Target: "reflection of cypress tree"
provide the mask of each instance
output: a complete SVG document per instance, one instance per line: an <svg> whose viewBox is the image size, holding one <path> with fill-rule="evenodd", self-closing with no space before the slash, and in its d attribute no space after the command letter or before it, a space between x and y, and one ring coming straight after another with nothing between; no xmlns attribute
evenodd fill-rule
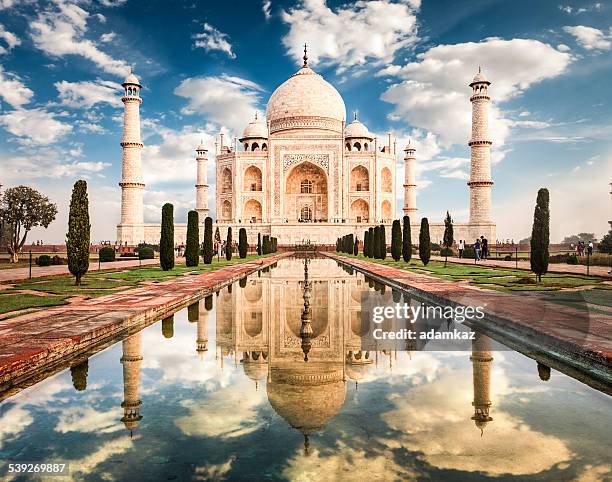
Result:
<svg viewBox="0 0 612 482"><path fill-rule="evenodd" d="M211 311L213 308L213 296L211 295L207 295L204 301L206 311Z"/></svg>
<svg viewBox="0 0 612 482"><path fill-rule="evenodd" d="M188 321L191 322L197 322L199 318L199 301L188 306L187 314L188 316Z"/></svg>
<svg viewBox="0 0 612 482"><path fill-rule="evenodd" d="M174 315L171 315L166 318L162 320L162 333L165 338L172 338L174 334L174 326L173 328L174 320Z"/></svg>
<svg viewBox="0 0 612 482"><path fill-rule="evenodd" d="M392 290L392 296L394 303L399 303L401 300L401 293L399 290L393 289Z"/></svg>
<svg viewBox="0 0 612 482"><path fill-rule="evenodd" d="M547 366L539 362L537 364L537 368L539 376L539 378L543 381L547 381L550 379L551 371L550 367Z"/></svg>
<svg viewBox="0 0 612 482"><path fill-rule="evenodd" d="M231 294L232 293L233 285L234 284L230 284L227 286L228 292L228 294Z"/></svg>
<svg viewBox="0 0 612 482"><path fill-rule="evenodd" d="M245 288L247 284L247 277L244 277L239 280L239 284L240 288Z"/></svg>
<svg viewBox="0 0 612 482"><path fill-rule="evenodd" d="M70 369L72 379L73 387L78 391L82 391L86 390L87 383L88 367L88 359L78 364L71 366Z"/></svg>

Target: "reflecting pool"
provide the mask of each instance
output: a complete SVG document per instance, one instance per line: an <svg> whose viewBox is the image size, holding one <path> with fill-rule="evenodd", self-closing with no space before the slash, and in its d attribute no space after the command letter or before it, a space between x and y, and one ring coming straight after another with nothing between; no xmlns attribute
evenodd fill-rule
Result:
<svg viewBox="0 0 612 482"><path fill-rule="evenodd" d="M503 348L479 332L467 351L363 351L361 339L370 328L364 325L361 310L362 293L380 293L379 286L325 258L309 261L307 279L302 259L283 259L274 267L247 277L88 358L76 359L72 367L20 392L0 404L0 476L6 476L9 461L68 462L73 479L96 480L469 480L492 478L504 480L611 480L611 450L612 405L610 397L514 351Z"/></svg>

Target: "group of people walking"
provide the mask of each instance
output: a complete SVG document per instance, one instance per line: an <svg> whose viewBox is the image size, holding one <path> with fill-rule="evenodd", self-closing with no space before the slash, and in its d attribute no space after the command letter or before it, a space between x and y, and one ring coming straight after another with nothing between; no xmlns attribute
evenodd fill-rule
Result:
<svg viewBox="0 0 612 482"><path fill-rule="evenodd" d="M473 248L474 252L474 256L475 260L484 260L488 259L489 255L489 251L488 240L483 236L479 237L481 238L477 238L471 247ZM458 248L459 258L464 258L464 253L466 244L464 240L459 240Z"/></svg>
<svg viewBox="0 0 612 482"><path fill-rule="evenodd" d="M593 253L593 248L594 246L592 241L589 241L588 246L584 241L580 240L577 244L571 243L570 247L578 256L582 256L586 254L585 253L590 257Z"/></svg>

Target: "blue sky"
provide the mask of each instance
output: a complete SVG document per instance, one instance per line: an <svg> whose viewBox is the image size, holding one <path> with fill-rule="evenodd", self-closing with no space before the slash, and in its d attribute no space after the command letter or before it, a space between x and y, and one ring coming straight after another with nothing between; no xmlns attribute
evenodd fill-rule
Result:
<svg viewBox="0 0 612 482"><path fill-rule="evenodd" d="M144 86L142 111L147 221L157 221L162 203L174 202L179 222L194 205L195 147L202 138L210 147L218 131L237 136L256 111L264 112L268 96L300 65L302 44L308 41L310 65L340 90L350 114L354 109L370 130L381 136L390 130L402 148L410 137L417 146L419 192L417 199L419 214L440 222L447 208L457 221L467 217L469 153L470 91L467 85L480 64L491 81L494 191L494 212L500 238L522 238L529 234L536 191L542 185L551 189L552 241L581 230L604 234L610 214L609 185L612 175L612 4L602 2L546 1L379 1L345 3L317 0L282 2L273 0L228 2L131 0L0 0L0 183L6 186L28 183L49 195L60 207L58 218L47 231L35 231L33 239L63 241L71 185L81 177L89 180L94 240L114 239L119 214L121 155L121 81L132 65ZM399 152L398 179L403 180L403 163ZM214 167L211 159L208 179L214 184Z"/></svg>

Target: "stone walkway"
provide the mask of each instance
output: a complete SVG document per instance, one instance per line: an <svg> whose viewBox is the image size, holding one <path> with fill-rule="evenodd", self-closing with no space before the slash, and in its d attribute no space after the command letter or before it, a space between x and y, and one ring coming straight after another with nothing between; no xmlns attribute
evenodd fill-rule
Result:
<svg viewBox="0 0 612 482"><path fill-rule="evenodd" d="M147 260L133 260L119 261L100 263L101 271L108 270L113 270L139 266L141 265L159 265L159 259L149 259ZM69 270L67 265L57 265L53 266L43 267L32 266L32 278L37 277L60 276L70 274ZM29 279L29 267L27 268L8 268L0 270L0 283ZM89 266L89 272L98 271L99 267L98 262L91 262Z"/></svg>
<svg viewBox="0 0 612 482"><path fill-rule="evenodd" d="M524 346L530 346L534 352L542 351L562 363L571 364L574 368L608 384L612 385L612 317L545 301L536 296L482 290L464 283L445 280L358 259L348 258L326 252L326 255L350 265L363 272L387 281L392 285L402 288L414 289L422 296L435 302L457 304L468 306L483 306L487 315L483 326L473 323L477 327L510 338Z"/></svg>
<svg viewBox="0 0 612 482"><path fill-rule="evenodd" d="M46 309L33 313L0 321L0 393L11 388L12 383L18 383L43 370L50 370L55 366L97 345L113 339L127 330L145 326L171 311L188 305L206 295L249 274L272 264L288 254L281 254L234 265L197 275L188 275L122 292Z"/></svg>
<svg viewBox="0 0 612 482"><path fill-rule="evenodd" d="M482 260L477 262L478 266L485 267L498 267L514 269L531 270L530 261L518 261L518 267L516 261L506 261L494 258L491 258L485 261ZM571 274L586 275L588 268L584 265L571 265L564 263L550 263L548 271L556 273L566 273ZM608 274L610 267L600 266L590 266L589 270L589 274L595 276L608 277L612 278L612 275ZM448 258L448 262L474 265L474 259L458 258ZM430 259L438 261L444 261L445 257L433 256Z"/></svg>

